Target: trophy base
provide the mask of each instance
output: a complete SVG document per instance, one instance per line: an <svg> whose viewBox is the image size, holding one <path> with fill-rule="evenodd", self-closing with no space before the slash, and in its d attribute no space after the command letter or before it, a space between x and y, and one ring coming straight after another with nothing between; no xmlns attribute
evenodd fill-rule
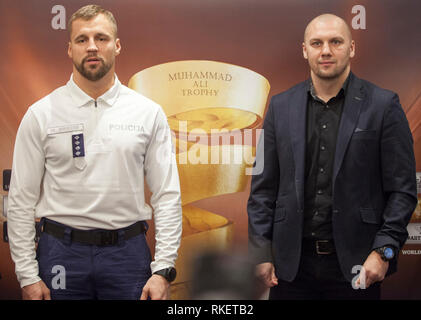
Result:
<svg viewBox="0 0 421 320"><path fill-rule="evenodd" d="M208 251L218 250L226 250L231 246L233 234L233 223L221 216L216 214L190 205L183 206L183 233L176 263L177 275L175 282L171 285L170 294L170 298L174 300L190 299L190 280L193 270L193 262L196 257Z"/></svg>

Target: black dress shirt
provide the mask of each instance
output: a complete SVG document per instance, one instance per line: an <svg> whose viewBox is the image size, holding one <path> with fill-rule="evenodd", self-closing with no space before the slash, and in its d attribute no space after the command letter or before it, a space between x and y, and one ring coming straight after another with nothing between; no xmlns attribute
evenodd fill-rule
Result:
<svg viewBox="0 0 421 320"><path fill-rule="evenodd" d="M317 97L311 79L309 80L307 110L306 156L305 163L305 193L303 237L307 239L311 239L320 240L333 238L332 231L332 182L333 168L337 136L343 108L349 76L336 96L332 98L326 103Z"/></svg>

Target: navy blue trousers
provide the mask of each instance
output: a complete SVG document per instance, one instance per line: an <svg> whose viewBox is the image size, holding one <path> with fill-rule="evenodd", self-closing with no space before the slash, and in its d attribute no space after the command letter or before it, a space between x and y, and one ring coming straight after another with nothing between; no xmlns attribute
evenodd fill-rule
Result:
<svg viewBox="0 0 421 320"><path fill-rule="evenodd" d="M71 241L70 237L59 239L44 232L41 235L37 249L37 258L39 266L39 275L50 290L52 299L84 299L88 300L95 299L114 299L139 300L144 286L151 275L150 265L151 261L150 251L143 233L124 241L124 228L119 231L119 240L118 244L107 246L99 246L83 244ZM49 220L49 222L63 226L64 225Z"/></svg>

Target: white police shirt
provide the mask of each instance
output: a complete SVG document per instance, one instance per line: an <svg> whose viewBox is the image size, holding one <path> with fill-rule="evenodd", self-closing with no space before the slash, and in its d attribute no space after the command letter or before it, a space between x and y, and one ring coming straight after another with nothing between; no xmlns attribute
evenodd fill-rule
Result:
<svg viewBox="0 0 421 320"><path fill-rule="evenodd" d="M151 204L154 209L155 236L156 240L155 259L151 264L152 272L174 265L181 237L182 225L180 190L175 154L172 149L171 136L166 117L159 105L121 84L116 75L114 86L95 101L76 85L72 76L67 84L57 89L31 106L24 115L17 134L14 151L8 210L8 229L11 253L15 264L17 277L22 287L39 281L34 240L35 235L34 218L45 217L78 229L120 229L141 220L152 219L152 209L145 203L144 177L152 193Z"/></svg>

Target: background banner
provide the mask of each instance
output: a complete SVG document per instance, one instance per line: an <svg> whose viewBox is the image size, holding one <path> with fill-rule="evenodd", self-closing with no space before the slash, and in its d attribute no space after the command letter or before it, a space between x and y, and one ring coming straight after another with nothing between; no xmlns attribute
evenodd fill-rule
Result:
<svg viewBox="0 0 421 320"><path fill-rule="evenodd" d="M122 50L116 61L116 72L121 82L159 102L168 116L168 121L175 135L183 195L183 244L180 253L190 248L186 236L201 237L200 241L190 239L190 243L204 243L241 250L247 246L247 215L246 208L251 178L244 172L251 164L244 155L254 155L256 138L270 97L309 77L308 62L303 59L301 45L305 26L314 17L322 13L333 13L344 18L351 27L356 46L356 56L352 61L352 71L358 76L397 93L408 118L413 136L418 172L419 200L421 196L421 21L419 17L421 2L409 0L220 0L112 0L94 2L113 12L117 21ZM42 0L0 0L0 170L11 169L15 136L21 119L29 106L69 80L72 68L71 60L67 57L67 20L74 11L91 1ZM421 209L419 204L408 228L410 236L401 253L398 272L384 281L382 298L387 299L421 299ZM200 164L196 166L179 163L186 156L196 156L198 162L206 151L211 161L212 146L201 144L202 139L208 141L209 128L225 129L241 135L243 141L235 142L235 135L226 141L230 156L243 155L239 164ZM20 291L7 243L1 241L0 246L0 299L20 299ZM194 141L187 140L192 128L201 128L202 132L196 133ZM183 287L184 278L182 273L175 286ZM251 130L251 142L245 142L246 130ZM148 241L153 248L153 232L148 232ZM222 148L214 152L223 160ZM1 196L7 201L7 191L1 191ZM179 126L182 121L187 121L187 127ZM0 222L7 220L1 215Z"/></svg>

